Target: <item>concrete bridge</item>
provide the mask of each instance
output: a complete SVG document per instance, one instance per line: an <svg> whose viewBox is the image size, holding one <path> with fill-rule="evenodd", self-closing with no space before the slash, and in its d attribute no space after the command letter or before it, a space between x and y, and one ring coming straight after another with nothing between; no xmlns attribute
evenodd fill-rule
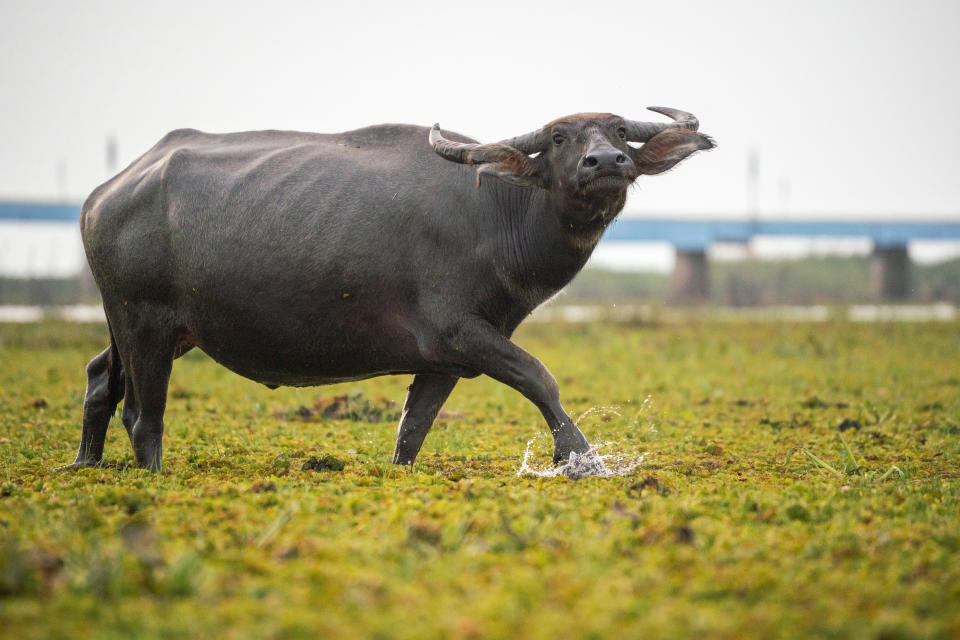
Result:
<svg viewBox="0 0 960 640"><path fill-rule="evenodd" d="M907 248L910 240L960 240L960 221L850 220L794 220L790 221L699 219L650 219L624 218L617 221L604 236L604 241L658 241L672 243L676 252L676 262L670 283L670 297L673 302L690 303L706 300L709 296L709 264L706 251L712 244L720 242L746 243L755 236L800 237L868 238L873 244L871 279L875 297L879 299L905 298L909 290L910 264Z"/></svg>
<svg viewBox="0 0 960 640"><path fill-rule="evenodd" d="M706 300L709 296L709 264L706 251L713 243L724 242L746 243L754 236L867 238L873 242L872 286L877 299L893 299L905 297L908 292L910 263L907 251L909 240L960 240L960 221L858 220L804 220L782 221L757 220L621 218L604 235L604 242L638 242L647 241L668 242L674 246L676 253L676 266L671 276L670 297L673 302L690 303ZM80 204L65 203L0 202L0 220L76 222L79 218Z"/></svg>

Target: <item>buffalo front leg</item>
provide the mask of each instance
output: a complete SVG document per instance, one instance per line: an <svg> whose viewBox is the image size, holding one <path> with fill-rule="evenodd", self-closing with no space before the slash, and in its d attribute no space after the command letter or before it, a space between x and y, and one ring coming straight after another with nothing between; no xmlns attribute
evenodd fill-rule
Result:
<svg viewBox="0 0 960 640"><path fill-rule="evenodd" d="M564 410L559 399L559 388L555 379L541 362L511 342L487 323L478 321L462 327L452 341L458 357L466 358L468 365L489 376L512 387L521 393L539 409L547 422L554 440L554 463L566 461L573 452L580 454L591 451L587 440Z"/></svg>
<svg viewBox="0 0 960 640"><path fill-rule="evenodd" d="M410 386L399 424L393 463L398 464L412 465L440 409L459 379L458 377L438 374L416 374Z"/></svg>

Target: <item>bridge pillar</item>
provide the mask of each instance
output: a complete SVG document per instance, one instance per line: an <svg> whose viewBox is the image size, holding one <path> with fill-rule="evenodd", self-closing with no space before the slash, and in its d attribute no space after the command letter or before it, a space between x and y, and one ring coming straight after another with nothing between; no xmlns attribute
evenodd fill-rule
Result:
<svg viewBox="0 0 960 640"><path fill-rule="evenodd" d="M708 302L710 293L709 266L705 248L687 249L677 248L675 266L669 281L668 302L675 304L694 304Z"/></svg>
<svg viewBox="0 0 960 640"><path fill-rule="evenodd" d="M879 300L905 298L909 292L910 270L910 262L906 245L875 245L872 256L871 271L871 286L874 297Z"/></svg>

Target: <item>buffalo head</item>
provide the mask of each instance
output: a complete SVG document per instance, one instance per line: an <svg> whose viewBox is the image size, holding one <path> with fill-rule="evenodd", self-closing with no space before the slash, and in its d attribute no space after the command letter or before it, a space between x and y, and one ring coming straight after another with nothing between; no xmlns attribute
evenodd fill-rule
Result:
<svg viewBox="0 0 960 640"><path fill-rule="evenodd" d="M554 198L565 201L564 210L578 209L589 219L597 218L608 223L623 207L627 188L641 175L657 174L668 170L695 151L711 149L716 145L710 137L697 132L698 121L692 114L670 108L649 107L653 111L669 116L675 122L667 123L640 122L605 113L582 113L560 118L531 133L490 144L467 143L451 141L443 136L437 124L430 130L429 141L435 152L445 159L463 164L478 165L477 186L484 175L490 175L516 185L544 189ZM627 142L644 143L639 147L630 146Z"/></svg>

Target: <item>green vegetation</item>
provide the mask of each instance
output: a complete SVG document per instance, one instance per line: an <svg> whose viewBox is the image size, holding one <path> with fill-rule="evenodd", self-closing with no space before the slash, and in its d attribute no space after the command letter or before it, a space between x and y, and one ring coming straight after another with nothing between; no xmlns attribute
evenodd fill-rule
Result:
<svg viewBox="0 0 960 640"><path fill-rule="evenodd" d="M0 277L0 305L34 305L41 306L79 304L99 304L100 298L92 277L84 265L84 273L80 276L57 278L22 278Z"/></svg>
<svg viewBox="0 0 960 640"><path fill-rule="evenodd" d="M813 257L799 260L775 260L715 261L711 263L711 303L730 306L751 306L775 304L840 304L873 302L870 281L870 257ZM563 300L570 303L656 302L666 299L669 275L660 273L607 271L602 269L586 269L570 284L563 295ZM0 304L62 305L67 304L97 304L100 298L90 275L53 280L0 278ZM930 265L912 264L910 294L905 302L922 303L942 301L960 304L960 259Z"/></svg>
<svg viewBox="0 0 960 640"><path fill-rule="evenodd" d="M712 261L710 265L711 303L730 306L751 306L777 304L840 304L874 302L870 282L870 257L823 257L798 260L777 260ZM588 268L566 288L563 301L571 303L652 301L662 301L666 295L669 278L668 274L616 272ZM960 259L931 265L912 264L910 294L905 302L924 303L940 301L960 303Z"/></svg>
<svg viewBox="0 0 960 640"><path fill-rule="evenodd" d="M412 470L389 465L395 428L392 421L409 378L397 377L325 388L269 390L231 374L195 351L176 363L171 384L162 475L136 471L123 427L113 421L103 468L55 473L54 467L71 461L79 438L84 364L106 344L104 326L0 326L0 628L7 638L215 637L220 638L568 638L709 637L960 638L960 325L730 324L691 321L673 326L529 325L518 332L517 341L542 358L560 380L566 407L580 422L589 439L645 462L629 476L601 479L516 477L527 441L541 433L533 448L538 464L547 464L551 446L538 412L515 392L485 378L460 383Z"/></svg>

